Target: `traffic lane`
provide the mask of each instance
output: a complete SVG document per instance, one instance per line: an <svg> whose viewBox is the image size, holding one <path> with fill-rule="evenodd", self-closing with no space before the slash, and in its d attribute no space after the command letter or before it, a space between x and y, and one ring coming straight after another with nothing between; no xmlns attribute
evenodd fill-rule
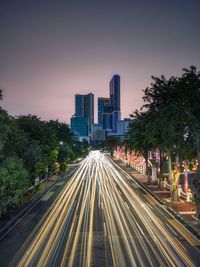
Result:
<svg viewBox="0 0 200 267"><path fill-rule="evenodd" d="M170 235L169 236L169 232L168 234L169 229L165 229L164 225L162 225L162 221L160 219L160 229L158 228L159 234L159 236L158 233L153 233L156 235L158 235L157 238L156 242L158 242L159 243L160 239L163 237L163 240L167 239L167 240L170 244L171 247L172 245L174 250L175 248L180 254L179 249L175 244L174 241ZM143 205L145 205L145 203L142 203L140 199L140 203L139 207L135 206L135 208L137 207L138 213L141 215L143 213L143 215L140 217L144 219L147 213L150 215L148 219L151 221L152 219L152 223L156 223L158 227L159 226L159 224L157 224L159 220L159 219L156 219L153 214L149 210L148 212L148 207L145 207L146 211L144 214L143 211L144 206L143 206L141 210L141 208L140 205ZM125 192L126 197L130 192L129 191L131 190L125 191L127 190L123 189L122 192ZM169 246L168 248L169 252L173 254L173 252ZM139 194L141 197L141 192L139 189ZM178 262L180 260L178 256L177 259ZM131 195L135 194L134 193L133 191ZM162 229L161 233L159 230ZM184 255L181 256L184 258ZM164 234L164 238L163 235L163 233ZM159 245L159 246L161 245L160 243ZM132 204L132 199L131 202ZM150 228L149 231L151 230ZM155 224L154 226L156 226ZM167 230L167 234L166 232Z"/></svg>
<svg viewBox="0 0 200 267"><path fill-rule="evenodd" d="M145 202L151 209L154 209L155 213L158 213L167 224L171 219L174 219L173 215L162 205L151 195L134 180L133 179L129 174L122 169L122 172L128 184L136 189L139 189L135 192L142 198L144 198ZM121 170L121 168L118 164L117 166L118 170ZM190 232L187 233L193 236ZM199 241L193 243L199 243ZM196 237L193 238L196 239ZM175 228L174 231L176 230Z"/></svg>
<svg viewBox="0 0 200 267"><path fill-rule="evenodd" d="M111 261L108 261L109 253L108 248L109 250L108 243L104 227L105 223L100 196L99 189L97 186L96 192L94 214L94 219L93 238L93 244L92 249L93 253L92 258L92 266L96 267L100 267L104 266L107 267L112 266L108 264Z"/></svg>
<svg viewBox="0 0 200 267"><path fill-rule="evenodd" d="M65 183L58 185L56 184L51 187L49 192L53 192L53 196L52 194L51 197L45 199L45 201L42 199L38 202L36 206L35 205L12 230L0 241L0 259L1 267L8 266L10 263L10 266L15 266L15 259L23 255L24 252L29 245L39 229L45 218L49 213L52 205L56 200L59 193L63 190L63 186L68 182L68 175L73 170L69 170L68 172L59 179L58 183L63 182ZM48 196L48 193L44 195Z"/></svg>
<svg viewBox="0 0 200 267"><path fill-rule="evenodd" d="M58 223L59 217L60 216L56 216L56 218L53 224L51 225L54 230L50 229L52 227L48 226L47 224L47 228L49 227L48 231L46 235L44 235L43 242L41 243L35 244L35 246L31 253L26 261L22 263L22 261L20 258L19 266L40 266L44 264L44 263L48 266L60 266L60 264L62 260L62 256L64 252L65 248L66 240L68 239L69 235L69 231L71 223L75 209L75 204L70 208L68 208L68 211L62 222ZM59 226L59 231L58 229Z"/></svg>
<svg viewBox="0 0 200 267"><path fill-rule="evenodd" d="M19 213L0 230L0 241L19 223L26 215L26 214L30 213L30 212L40 201L51 189L55 184L48 186L42 190L40 191L27 202ZM71 174L75 171L75 168L71 168L71 166L67 171L64 176L65 177ZM59 180L60 181L63 177L60 177ZM57 181L56 184L58 184Z"/></svg>
<svg viewBox="0 0 200 267"><path fill-rule="evenodd" d="M129 175L127 182L135 188L136 190L135 192L142 198L143 198L145 203L153 212L164 224L165 227L167 228L171 235L175 237L178 243L182 246L184 250L188 251L191 256L195 259L195 263L200 261L200 243L198 239L194 236L182 225L177 221L175 219L167 210L164 206L160 205L157 200L153 198L150 194L143 189L143 188L139 190L139 186L135 181L131 181ZM124 176L126 176L125 172L124 174L123 172Z"/></svg>
<svg viewBox="0 0 200 267"><path fill-rule="evenodd" d="M63 253L59 254L62 261L59 266L68 264L68 266L90 266L90 264L100 264L100 260L98 262L98 255L100 255L99 259L104 255L100 253L94 248L95 241L99 239L101 232L97 230L98 234L94 231L95 227L95 210L99 215L101 211L96 209L97 195L99 200L98 207L102 207L102 216L104 223L104 231L105 239L104 246L107 246L106 254L108 266L133 266L134 261L140 266L140 262L147 265L151 260L142 260L150 251L143 243L145 242L141 236L140 224L134 220L137 213L148 232L152 233L154 226L151 222L149 227L145 220L149 218L149 212L146 214L138 214L143 212L144 207L133 205L133 200L130 196L134 195L136 203L141 204L141 200L137 200L139 198L127 184L123 177L113 169L112 165L108 165L103 159L99 165L98 160L86 161L87 166L84 180L81 180L79 176L68 184L68 196L76 191L80 198L75 205L76 206L74 218L70 220L70 231L65 232L68 225L59 223L57 229L60 229L59 234L56 234L56 224L53 224L52 231L49 231L49 241L45 247L45 257L39 257L40 266L45 266L49 260L53 262L56 254L52 253L59 243L63 244L66 239L66 248ZM67 198L63 205L63 218L69 218L69 212L67 217L65 212L70 210L69 201L66 205ZM39 260L37 254L40 249L35 250L33 245L33 254L29 257L29 261ZM156 233L156 242L155 247L162 247L159 241L163 239ZM154 266L157 266L155 262L159 256L155 253L151 253L154 260ZM81 184L82 188L81 192L77 188L77 183L73 184L76 180ZM132 211L129 215L129 206L135 210L135 214L131 217ZM142 247L139 258L135 252ZM57 213L56 217L61 220L61 214ZM148 243L155 245L152 241L147 238ZM93 246L91 247L87 244L92 244L91 240L93 240ZM172 255L167 247L169 255L166 256ZM121 188L121 195L119 192L118 188ZM121 197L124 191L125 195ZM101 216L97 219L101 220ZM102 226L98 229L102 230Z"/></svg>
<svg viewBox="0 0 200 267"><path fill-rule="evenodd" d="M108 247L106 245L105 234L104 236L103 218L102 213L98 198L99 196L97 191L94 198L94 214L91 213L91 206L90 197L89 197L84 209L80 204L84 201L84 195L82 195L82 199L75 205L79 205L80 209L77 209L76 219L78 219L74 223L74 227L70 234L69 238L72 240L72 244L70 248L66 250L62 260L62 266L91 266L96 267L109 266L107 259L107 251ZM92 236L90 236L90 227L92 221L92 232ZM91 248L89 247L90 237L92 240ZM77 241L77 243L74 247L73 243ZM61 266L60 264L55 266Z"/></svg>
<svg viewBox="0 0 200 267"><path fill-rule="evenodd" d="M144 238L139 231L138 227L139 225L134 219L137 214L132 215L129 210L127 203L123 198L115 199L114 194L116 188L112 187L103 195L108 195L110 191L112 193L110 197L111 202L105 203L105 207L106 213L105 217L107 229L107 233L109 241L111 247L112 255L113 262L109 262L114 266L160 266L160 265L155 257L152 260L147 256L153 254L150 247L147 251L147 245L149 244L144 244ZM115 196L121 195L118 191Z"/></svg>
<svg viewBox="0 0 200 267"><path fill-rule="evenodd" d="M148 225L142 221L140 216L136 212L129 203L125 201L125 204L130 206L124 213L124 217L126 218L126 222L129 222L130 236L133 237L137 250L132 251L133 255L137 251L136 255L134 257L137 259L136 264L138 266L167 266L173 264L173 263L168 256L177 257L177 258L175 263L179 265L182 261L177 254L178 254L171 245L169 239L166 238L159 229L158 226L152 225L150 221L148 221ZM156 227L157 234L152 230ZM165 255L165 250L168 251ZM191 264L187 266L192 266ZM141 216L144 217L144 214ZM136 203L133 205L137 205ZM128 213L129 211L130 209L130 213Z"/></svg>
<svg viewBox="0 0 200 267"><path fill-rule="evenodd" d="M46 227L42 226L41 233L42 236L38 237L32 242L31 246L25 256L20 262L19 266L26 266L31 264L39 266L49 266L49 262L56 262L55 257L56 255L54 252L57 245L62 243L63 233L66 233L68 237L67 239L66 248L62 256L62 261L60 265L65 265L69 257L69 264L73 266L76 264L77 258L75 258L75 252L79 250L77 242L80 238L80 230L83 225L84 216L88 220L87 212L85 208L89 207L91 203L88 200L90 196L90 185L89 188L87 182L92 180L88 179L81 179L81 176L85 176L87 173L81 173L85 168L79 170L78 177L74 177L65 188L63 199L59 200L59 207L62 211L62 215L57 213L57 218L54 217L57 207L54 208L53 214L47 218L48 222L45 222L45 226ZM77 203L75 203L75 212L72 217L72 221L68 224L70 227L69 235L66 230L66 225L63 224L63 219L68 217L67 213L69 212L70 208L70 202L72 205L76 201L72 196L78 197ZM44 237L48 235L48 237L44 245L45 250L42 249ZM83 229L84 240L87 235L87 229ZM42 255L39 255L41 250L44 251ZM56 224L52 224L51 222L56 220ZM84 254L84 263L87 260ZM46 230L50 223L50 228ZM82 203L88 204L83 206ZM93 202L95 202L95 198L93 198ZM87 222L86 224L87 228L88 228ZM69 194L72 198L70 199ZM82 248L85 250L85 247ZM57 267L57 263L55 263ZM47 231L44 233L42 232Z"/></svg>
<svg viewBox="0 0 200 267"><path fill-rule="evenodd" d="M102 184L105 188L105 192L102 192L102 195L105 196L105 203L104 207L107 213L105 217L109 239L110 246L111 246L112 255L113 263L112 261L113 266L125 266L125 264L128 266L136 266L134 265L142 266L141 264L149 266L148 253L144 252L142 256L140 255L144 248L141 244L141 239L137 241L137 233L132 230L132 226L133 218L128 218L127 216L128 212L127 207L128 209L127 203L121 196L124 190L120 191L116 191L117 185L117 181L112 181L111 177L115 176L117 173L109 173L106 167L101 177L109 177L109 180L106 179ZM108 208L110 205L110 209ZM123 219L127 217L125 220ZM155 260L154 263L155 266Z"/></svg>

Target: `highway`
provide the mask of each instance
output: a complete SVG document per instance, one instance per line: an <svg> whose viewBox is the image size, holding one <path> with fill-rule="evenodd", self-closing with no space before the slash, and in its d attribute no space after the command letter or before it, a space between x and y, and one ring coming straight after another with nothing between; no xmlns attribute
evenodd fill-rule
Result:
<svg viewBox="0 0 200 267"><path fill-rule="evenodd" d="M49 209L46 213L43 219L36 229L33 230L31 242L19 249L17 266L21 267L70 266L84 267L95 266L99 267L152 266L199 266L200 260L200 242L179 223L147 192L122 169L114 162L109 157L98 151L92 151L87 158L82 161L77 169Z"/></svg>

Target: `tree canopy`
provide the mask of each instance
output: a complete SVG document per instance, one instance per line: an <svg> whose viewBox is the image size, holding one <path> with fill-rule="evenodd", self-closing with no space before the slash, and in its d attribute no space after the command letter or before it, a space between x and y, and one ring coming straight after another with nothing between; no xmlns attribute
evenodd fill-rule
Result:
<svg viewBox="0 0 200 267"><path fill-rule="evenodd" d="M84 154L88 152L88 145L80 144L73 140L71 132L67 124L52 120L48 122L42 120L35 115L31 115L15 117L10 116L6 111L0 108L0 216L4 213L9 206L19 204L24 192L32 185L34 185L36 178L42 179L51 173L57 171L65 171L68 163L80 157ZM0 89L0 101L3 98L2 89ZM60 170L58 168L60 165Z"/></svg>
<svg viewBox="0 0 200 267"><path fill-rule="evenodd" d="M156 77L152 76L152 82L150 86L143 90L144 94L143 98L144 103L140 111L135 111L131 114L132 120L130 124L126 139L126 144L128 148L133 149L139 153L144 155L147 150L151 150L159 148L162 153L167 153L170 157L178 155L179 159L189 159L197 157L200 165L200 93L200 72L192 65L189 69L183 69L183 74L179 77L172 76L168 79L163 75L160 77ZM196 197L200 204L200 196L197 192ZM200 171L199 167L196 176L197 177ZM195 184L199 184L196 177ZM200 188L196 191L200 192Z"/></svg>
<svg viewBox="0 0 200 267"><path fill-rule="evenodd" d="M137 111L130 115L133 119L130 125L127 137L127 146L134 148L138 152L144 152L146 146L150 149L154 149L158 146L163 151L173 151L176 153L182 154L182 157L187 157L193 153L193 157L197 147L199 146L200 122L200 88L200 71L199 73L193 65L188 69L183 69L183 73L181 77L172 77L167 79L162 75L160 78L152 76L153 81L150 87L145 88L143 98L144 104L141 109L141 112Z"/></svg>

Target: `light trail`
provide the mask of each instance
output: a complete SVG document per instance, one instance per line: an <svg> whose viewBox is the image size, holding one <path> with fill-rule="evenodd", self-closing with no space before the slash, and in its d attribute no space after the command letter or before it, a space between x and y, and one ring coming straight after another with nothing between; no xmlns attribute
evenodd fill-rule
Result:
<svg viewBox="0 0 200 267"><path fill-rule="evenodd" d="M98 151L93 151L89 155L80 165L76 172L72 176L55 203L25 254L20 261L18 265L20 267L39 266L37 267L54 266L76 266L85 267L96 266L100 267L112 266L117 267L134 266L140 266L144 267L149 266L195 266L188 252L177 238L176 231L155 214L150 203L139 190L139 185L133 186L134 182L129 175L119 170L113 161Z"/></svg>

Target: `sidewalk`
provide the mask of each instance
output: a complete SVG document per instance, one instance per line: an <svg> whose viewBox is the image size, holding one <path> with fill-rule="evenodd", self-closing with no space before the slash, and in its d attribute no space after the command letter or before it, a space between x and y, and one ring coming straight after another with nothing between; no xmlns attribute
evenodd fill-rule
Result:
<svg viewBox="0 0 200 267"><path fill-rule="evenodd" d="M148 179L147 175L139 173L131 167L126 166L122 161L118 160L115 159L116 162L125 169L133 176L144 186L149 190L152 192L162 200L164 201L167 206L171 207L182 216L189 226L190 226L196 231L200 233L200 220L196 219L195 215L196 213L196 208L195 204L191 202L187 202L183 197L180 198L180 202L177 202L171 203L171 194L169 190L170 189L160 189L157 183L156 182L151 184L148 183Z"/></svg>

